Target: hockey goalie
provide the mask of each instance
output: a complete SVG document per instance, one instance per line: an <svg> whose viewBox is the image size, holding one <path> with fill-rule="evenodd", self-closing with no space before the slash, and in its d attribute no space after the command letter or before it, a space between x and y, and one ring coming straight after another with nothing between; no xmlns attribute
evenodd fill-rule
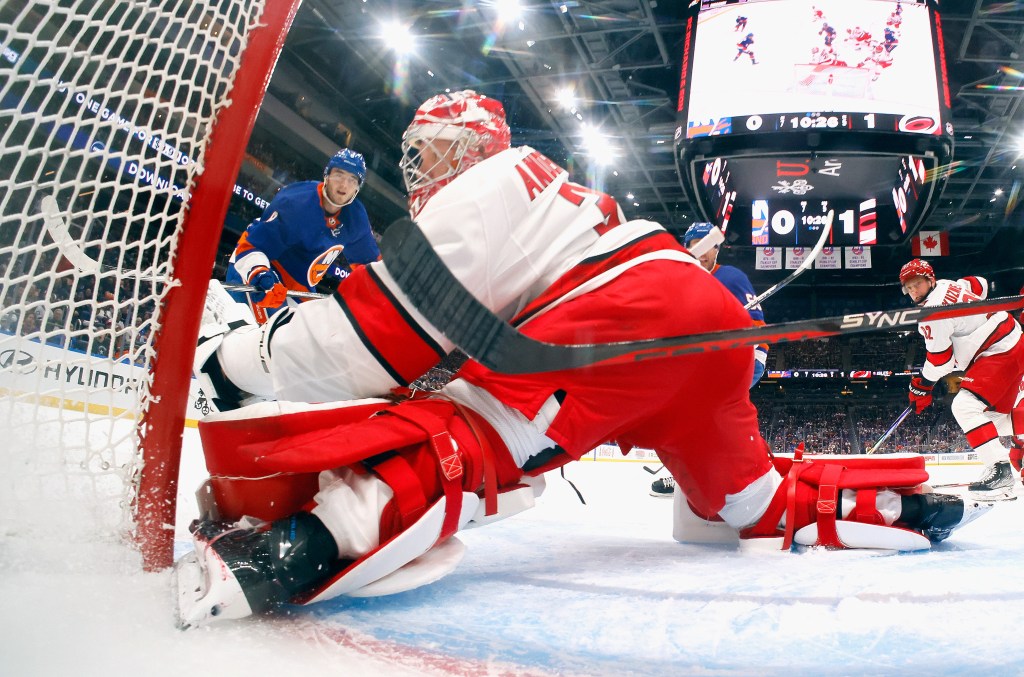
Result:
<svg viewBox="0 0 1024 677"><path fill-rule="evenodd" d="M285 311L262 328L234 320L204 334L195 365L204 389L222 410L199 424L209 475L193 534L195 549L176 563L180 626L189 627L337 597L391 594L426 584L452 572L464 551L457 532L508 517L532 506L543 487L543 473L575 460L603 441L655 449L678 482L680 521L700 516L743 538L776 538L785 549L793 544L921 550L983 513L989 506L927 491L923 458L773 458L758 431L757 414L747 395L754 363L752 347L540 374L502 375L469 360L451 382L436 393L411 393L402 387L434 364L445 340L388 280L386 261L370 264L343 281L336 296ZM404 137L404 167L413 215L447 265L491 310L532 338L553 343L603 343L747 327L752 320L736 299L657 223L624 220L613 198L568 182L565 172L532 149L511 148L501 105L471 92L458 92L425 102Z"/></svg>

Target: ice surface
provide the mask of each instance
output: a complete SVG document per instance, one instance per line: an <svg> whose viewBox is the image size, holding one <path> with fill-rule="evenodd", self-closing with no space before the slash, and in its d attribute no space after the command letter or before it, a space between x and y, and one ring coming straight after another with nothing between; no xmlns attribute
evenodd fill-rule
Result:
<svg viewBox="0 0 1024 677"><path fill-rule="evenodd" d="M0 538L0 673L14 675L350 675L796 675L989 675L1020 674L1024 652L1018 640L1022 621L1024 542L1017 529L1024 501L1006 502L925 554L901 555L857 551L784 553L749 547L683 545L671 540L671 501L647 496L651 477L638 462L584 462L566 470L588 502L582 506L570 486L553 474L536 508L511 519L461 534L469 553L454 573L430 586L386 598L338 599L265 619L250 619L181 633L173 625L170 575L139 573L136 560L115 543L68 544L59 534L7 533ZM181 521L191 520L191 493L202 472L193 430L188 430ZM979 466L939 467L936 482L975 478ZM177 550L189 547L183 535Z"/></svg>

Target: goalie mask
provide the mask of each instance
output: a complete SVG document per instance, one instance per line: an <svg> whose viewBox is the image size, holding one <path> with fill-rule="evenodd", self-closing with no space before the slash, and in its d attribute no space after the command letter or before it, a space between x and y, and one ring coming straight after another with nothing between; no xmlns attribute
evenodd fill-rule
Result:
<svg viewBox="0 0 1024 677"><path fill-rule="evenodd" d="M439 190L475 164L510 147L510 133L502 103L470 90L438 95L429 99L418 108L411 123L403 135L402 143L403 157L400 164L409 198L410 215L415 218L430 198Z"/></svg>

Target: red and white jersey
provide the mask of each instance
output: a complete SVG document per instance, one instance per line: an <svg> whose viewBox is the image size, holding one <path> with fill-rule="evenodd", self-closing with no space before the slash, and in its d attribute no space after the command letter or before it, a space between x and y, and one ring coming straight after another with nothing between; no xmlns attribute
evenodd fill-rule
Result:
<svg viewBox="0 0 1024 677"><path fill-rule="evenodd" d="M511 148L476 164L432 197L415 220L453 275L483 303L506 321L586 255L603 234L606 250L632 240L639 234L661 228L650 222L628 223L614 198L569 181L568 173L536 150L526 146Z"/></svg>
<svg viewBox="0 0 1024 677"><path fill-rule="evenodd" d="M647 221L626 221L614 198L569 181L567 172L531 147L507 149L477 164L432 195L415 220L449 270L487 308L506 321L583 260L604 256L648 234L665 231L660 225ZM341 283L332 299L302 304L274 334L270 370L277 399L312 401L378 396L418 378L455 346L402 295L383 260L359 268Z"/></svg>
<svg viewBox="0 0 1024 677"><path fill-rule="evenodd" d="M918 330L925 340L927 355L922 371L923 377L934 382L954 370L966 370L977 358L1005 353L1022 341L1022 330L1016 320L1003 310L995 313L971 315L919 323ZM988 283L984 278L968 277L957 281L937 280L935 287L925 300L924 307L934 307L975 301L986 298L988 294Z"/></svg>

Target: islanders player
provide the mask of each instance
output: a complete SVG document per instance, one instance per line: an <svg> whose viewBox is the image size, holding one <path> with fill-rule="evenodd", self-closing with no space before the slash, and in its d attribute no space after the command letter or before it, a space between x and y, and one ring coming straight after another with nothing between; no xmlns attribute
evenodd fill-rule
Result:
<svg viewBox="0 0 1024 677"><path fill-rule="evenodd" d="M231 293L236 300L249 305L260 324L286 303L287 291L312 291L343 253L348 264L365 264L380 259L380 253L371 229L365 208L356 197L365 180L366 166L362 154L344 148L334 155L325 166L323 182L305 181L289 185L279 191L260 218L251 223L241 237L230 259L226 282L251 285L258 291ZM347 266L340 266L342 276L347 272Z"/></svg>

